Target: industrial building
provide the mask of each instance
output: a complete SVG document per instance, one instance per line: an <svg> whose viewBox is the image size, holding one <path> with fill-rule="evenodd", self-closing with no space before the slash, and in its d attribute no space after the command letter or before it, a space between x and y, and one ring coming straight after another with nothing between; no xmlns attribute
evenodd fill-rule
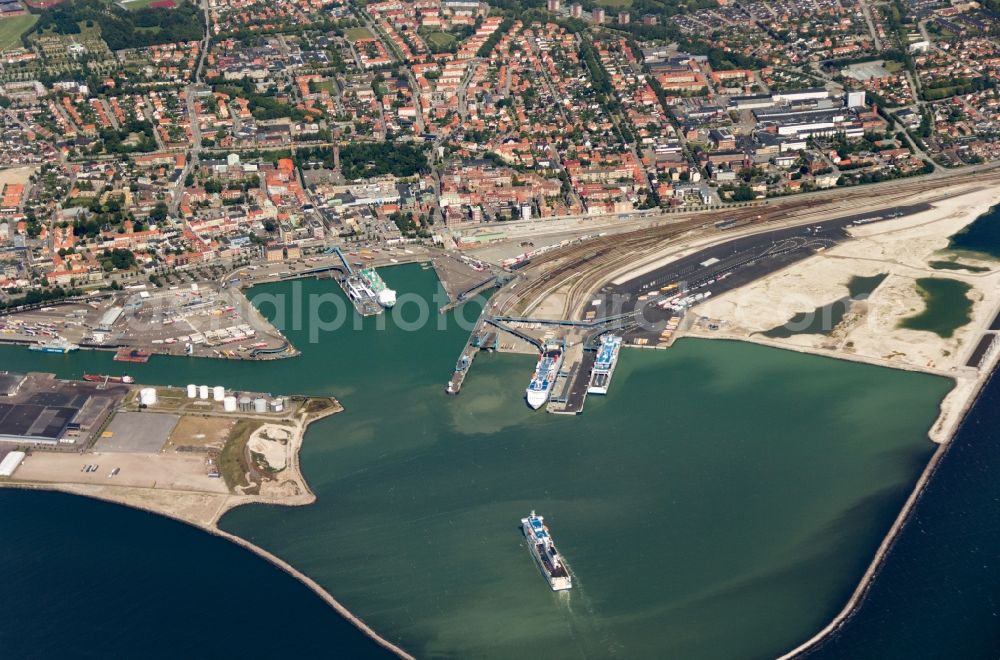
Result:
<svg viewBox="0 0 1000 660"><path fill-rule="evenodd" d="M90 432L98 428L106 417L123 399L129 388L124 385L101 386L96 384L59 381L48 374L0 374L0 391L14 391L0 401L0 442L5 443L47 445L74 444L87 440Z"/></svg>
<svg viewBox="0 0 1000 660"><path fill-rule="evenodd" d="M0 442L21 442L47 444L56 444L67 430L80 409L74 407L27 403L20 404L0 403Z"/></svg>

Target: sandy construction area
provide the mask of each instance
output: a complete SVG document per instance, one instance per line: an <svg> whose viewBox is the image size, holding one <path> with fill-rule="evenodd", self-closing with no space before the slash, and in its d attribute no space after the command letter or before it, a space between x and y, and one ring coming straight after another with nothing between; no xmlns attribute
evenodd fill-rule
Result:
<svg viewBox="0 0 1000 660"><path fill-rule="evenodd" d="M927 262L944 258L949 238L996 203L995 191L981 190L936 203L932 210L896 220L861 226L851 231L857 238L693 309L695 314L703 320L692 329L692 334L719 335L808 350L830 351L875 362L944 373L962 372L972 350L1000 307L1000 264L984 262L963 255L961 262L994 268L990 272L980 273L932 269ZM943 338L931 332L897 328L900 320L923 311L926 306L914 282L923 277L950 278L968 283L972 288L966 296L973 302L971 322L955 331L951 338ZM756 334L784 324L798 313L808 313L848 295L847 282L854 276L869 276L881 273L889 275L866 302L855 303L843 320L830 334L800 334L784 339L765 339ZM719 331L707 330L707 320L719 324Z"/></svg>
<svg viewBox="0 0 1000 660"><path fill-rule="evenodd" d="M248 442L248 448L250 452L260 454L269 467L277 472L283 471L290 460L291 442L291 431L288 427L272 424L266 424L253 432Z"/></svg>

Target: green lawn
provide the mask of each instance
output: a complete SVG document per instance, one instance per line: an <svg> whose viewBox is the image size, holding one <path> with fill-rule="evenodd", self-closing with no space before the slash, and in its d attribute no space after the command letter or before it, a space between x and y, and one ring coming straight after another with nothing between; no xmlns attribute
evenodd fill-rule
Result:
<svg viewBox="0 0 1000 660"><path fill-rule="evenodd" d="M607 9L620 10L629 9L632 5L632 0L597 0L596 4Z"/></svg>
<svg viewBox="0 0 1000 660"><path fill-rule="evenodd" d="M21 35L32 27L39 18L34 13L6 18L0 20L0 49L5 49L17 47L21 45L20 39Z"/></svg>
<svg viewBox="0 0 1000 660"><path fill-rule="evenodd" d="M904 63L896 60L886 60L884 64L884 68L890 73L896 73L904 67Z"/></svg>
<svg viewBox="0 0 1000 660"><path fill-rule="evenodd" d="M356 41L362 39L369 39L373 37L372 31L365 27L354 27L348 29L346 33L347 40Z"/></svg>
<svg viewBox="0 0 1000 660"><path fill-rule="evenodd" d="M126 9L133 11L148 7L151 3L157 0L122 0L118 3Z"/></svg>
<svg viewBox="0 0 1000 660"><path fill-rule="evenodd" d="M435 50L442 50L450 48L454 44L456 40L455 36L446 32L438 31L427 33L424 37L429 47Z"/></svg>

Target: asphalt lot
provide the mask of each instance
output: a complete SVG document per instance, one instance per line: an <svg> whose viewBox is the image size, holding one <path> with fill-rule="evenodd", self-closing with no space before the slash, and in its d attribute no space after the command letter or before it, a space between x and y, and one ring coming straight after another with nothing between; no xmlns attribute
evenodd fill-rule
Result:
<svg viewBox="0 0 1000 660"><path fill-rule="evenodd" d="M850 239L848 229L860 220L867 224L889 220L927 210L929 204L916 204L878 213L856 214L812 225L783 228L749 236L743 236L699 251L617 285L610 284L602 288L592 307L596 318L641 310L640 322L627 327L625 334L629 344L640 338L646 338L649 345L656 345L660 340L660 333L669 317L679 315L677 311L659 308L656 303L681 291L688 295L702 293L717 296L748 284L767 275ZM665 292L660 289L677 285Z"/></svg>
<svg viewBox="0 0 1000 660"><path fill-rule="evenodd" d="M112 434L107 437L99 437L92 449L96 452L159 453L179 420L179 415L143 412L121 412L114 417L105 430Z"/></svg>
<svg viewBox="0 0 1000 660"><path fill-rule="evenodd" d="M742 286L791 264L850 239L847 229L858 220L869 220L877 216L871 213L847 216L815 225L784 228L749 236L740 237L697 252L621 284L604 287L601 292L606 300L605 305L617 301L623 311L635 310L639 296L647 294L660 299L659 288L674 284L693 293L711 291L712 295L718 295ZM930 205L919 204L895 209L899 215L908 215L926 210ZM886 216L870 222L880 222L899 216Z"/></svg>

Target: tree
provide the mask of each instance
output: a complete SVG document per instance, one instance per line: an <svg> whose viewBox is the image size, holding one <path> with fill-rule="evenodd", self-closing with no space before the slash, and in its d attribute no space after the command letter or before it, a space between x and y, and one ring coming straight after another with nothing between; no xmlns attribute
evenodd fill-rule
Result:
<svg viewBox="0 0 1000 660"><path fill-rule="evenodd" d="M149 219L154 222L160 223L166 220L168 216L168 206L162 201L156 204L149 215Z"/></svg>

